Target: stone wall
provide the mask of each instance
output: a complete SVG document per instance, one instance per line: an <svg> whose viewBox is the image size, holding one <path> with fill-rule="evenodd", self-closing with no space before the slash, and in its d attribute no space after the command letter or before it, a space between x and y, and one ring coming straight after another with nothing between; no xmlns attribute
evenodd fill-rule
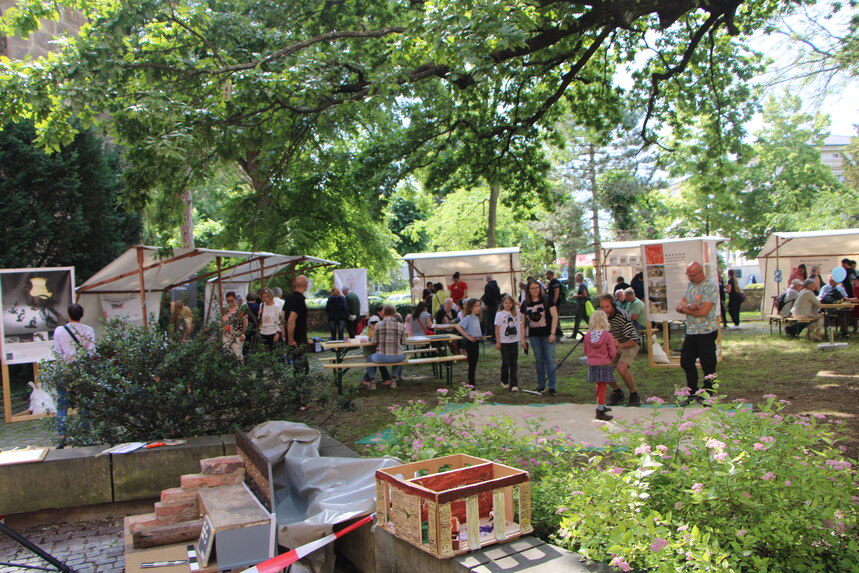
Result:
<svg viewBox="0 0 859 573"><path fill-rule="evenodd" d="M8 37L0 37L0 55L4 55L14 60L23 59L27 56L37 57L45 55L53 49L55 38L68 34L75 34L86 21L80 12L64 9L63 8L59 22L46 22L44 29L35 32L25 39L16 36ZM0 12L5 13L15 2L11 0L0 0Z"/></svg>

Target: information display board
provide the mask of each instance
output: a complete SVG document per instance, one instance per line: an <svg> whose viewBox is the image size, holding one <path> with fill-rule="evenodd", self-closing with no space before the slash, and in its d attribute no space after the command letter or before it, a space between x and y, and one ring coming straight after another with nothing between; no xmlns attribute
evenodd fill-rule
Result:
<svg viewBox="0 0 859 573"><path fill-rule="evenodd" d="M2 303L3 318L0 322L0 339L2 343L2 363L7 365L29 363L52 357L54 328L67 323L66 310L73 299L74 267L54 267L48 268L14 269L0 269L0 299Z"/></svg>
<svg viewBox="0 0 859 573"><path fill-rule="evenodd" d="M693 261L701 262L706 277L718 284L718 267L715 241L698 239L686 241L649 242L641 246L641 255L645 265L644 278L648 319L655 322L686 320L684 316L674 310L684 297L689 280L686 275L686 266Z"/></svg>

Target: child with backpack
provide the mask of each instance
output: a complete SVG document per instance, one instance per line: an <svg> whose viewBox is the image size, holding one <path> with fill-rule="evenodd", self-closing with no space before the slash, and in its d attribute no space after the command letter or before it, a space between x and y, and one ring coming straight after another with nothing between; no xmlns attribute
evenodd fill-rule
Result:
<svg viewBox="0 0 859 573"><path fill-rule="evenodd" d="M607 385L615 383L612 364L617 352L617 344L609 329L607 314L601 310L596 310L591 317L589 324L589 329L584 338L584 353L587 358L588 366L587 382L596 383L596 394L597 402L595 420L610 421L614 417L606 413L611 409L606 406L606 393Z"/></svg>

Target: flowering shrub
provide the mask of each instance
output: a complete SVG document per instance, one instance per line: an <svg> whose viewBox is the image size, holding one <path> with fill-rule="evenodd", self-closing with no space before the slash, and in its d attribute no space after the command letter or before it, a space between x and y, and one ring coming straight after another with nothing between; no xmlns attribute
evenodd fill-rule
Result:
<svg viewBox="0 0 859 573"><path fill-rule="evenodd" d="M610 457L594 454L585 465L571 468L568 476L556 476L555 488L562 487L568 494L558 512L559 526L554 541L593 560L607 562L623 571L851 571L859 561L855 462L844 459L834 437L835 421L818 414L810 416L782 414L786 402L768 394L756 412L749 408L735 409L719 403L718 397L704 400L711 407L680 410L678 419L665 425L654 418L629 425L623 433L613 435L615 448Z"/></svg>
<svg viewBox="0 0 859 573"><path fill-rule="evenodd" d="M386 444L372 446L373 452L408 460L419 460L460 453L481 457L529 471L533 480L537 480L550 469L560 464L565 467L575 459L581 457L570 437L554 428L542 428L539 418L526 416L520 425L508 417L492 417L489 424L479 425L474 422L471 410L487 398L492 397L492 392L478 393L476 398L467 401L470 389L466 387L453 391L438 389L438 400L435 406L421 400L411 400L403 405L395 404L388 407L393 413L396 421L392 429L392 439Z"/></svg>

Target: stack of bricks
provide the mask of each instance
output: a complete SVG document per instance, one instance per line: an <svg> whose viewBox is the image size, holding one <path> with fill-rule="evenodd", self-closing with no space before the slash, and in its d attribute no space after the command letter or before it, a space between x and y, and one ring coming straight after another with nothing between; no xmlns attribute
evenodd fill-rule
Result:
<svg viewBox="0 0 859 573"><path fill-rule="evenodd" d="M238 455L233 455L200 460L201 473L181 475L181 486L161 491L160 501L154 504L154 512L128 517L128 523L132 534L147 531L156 528L200 520L200 513L197 492L201 489L242 483L244 476L244 463Z"/></svg>

